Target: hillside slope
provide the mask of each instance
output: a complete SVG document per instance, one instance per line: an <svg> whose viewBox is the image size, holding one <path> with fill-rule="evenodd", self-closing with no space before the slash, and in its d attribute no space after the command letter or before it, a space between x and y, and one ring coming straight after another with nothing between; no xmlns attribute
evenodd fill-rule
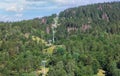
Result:
<svg viewBox="0 0 120 76"><path fill-rule="evenodd" d="M50 76L101 76L99 75L108 76L120 76L120 2L114 2L110 3L103 3L90 5L67 9L61 12L57 20L57 15L54 14L50 16L41 18L37 18L30 20L26 20L18 22L0 22L0 76L22 76L37 75L36 73L40 74L40 76L45 73L43 73L44 68L47 69L45 75ZM54 29L54 38L55 42L53 43L52 44L53 32L53 27L52 29L53 24L60 25L55 28Z"/></svg>
<svg viewBox="0 0 120 76"><path fill-rule="evenodd" d="M59 23L61 24L60 28L56 29L58 30L58 36L61 32L62 35L60 36L66 38L65 36L68 35L68 31L69 33L70 34L79 33L94 33L94 35L97 31L104 32L102 31L109 33L116 34L120 33L120 25L119 27L120 23L120 2L115 2L111 3L108 3L98 4L83 6L78 7L74 8L67 9L60 13L59 18ZM59 35L58 37L60 37Z"/></svg>

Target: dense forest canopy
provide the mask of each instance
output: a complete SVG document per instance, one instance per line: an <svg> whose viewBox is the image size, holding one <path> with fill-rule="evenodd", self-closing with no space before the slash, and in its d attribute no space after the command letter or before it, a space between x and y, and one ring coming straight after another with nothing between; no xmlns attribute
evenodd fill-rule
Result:
<svg viewBox="0 0 120 76"><path fill-rule="evenodd" d="M47 76L102 76L120 76L120 2L113 2L111 3L102 3L84 6L77 7L64 10L59 15L53 14L53 15L40 18L37 18L29 20L25 20L17 22L0 22L0 76L37 76L35 75L42 76L43 73ZM54 35L55 42L53 43L52 41ZM43 64L43 60L46 61L44 67ZM47 72L43 72L44 69Z"/></svg>

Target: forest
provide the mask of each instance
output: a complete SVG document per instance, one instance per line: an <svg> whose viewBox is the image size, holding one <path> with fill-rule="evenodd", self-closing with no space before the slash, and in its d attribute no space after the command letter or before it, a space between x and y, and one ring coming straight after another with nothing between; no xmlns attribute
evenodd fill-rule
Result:
<svg viewBox="0 0 120 76"><path fill-rule="evenodd" d="M120 2L118 1L119 2L101 3L95 4L70 8L60 12L59 15L53 14L51 16L47 16L40 18L35 18L30 20L26 20L15 22L0 22L0 76L120 76Z"/></svg>

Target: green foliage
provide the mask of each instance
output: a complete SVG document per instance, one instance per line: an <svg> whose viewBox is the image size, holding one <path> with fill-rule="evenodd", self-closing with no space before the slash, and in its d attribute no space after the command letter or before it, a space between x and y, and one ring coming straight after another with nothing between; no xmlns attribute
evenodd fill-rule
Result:
<svg viewBox="0 0 120 76"><path fill-rule="evenodd" d="M82 6L74 8L67 9L59 14L59 20L58 18L59 25L56 29L55 38L55 45L51 45L47 46L47 42L52 39L52 35L51 26L54 22L54 18L58 15L54 14L50 16L41 18L37 18L30 20L26 20L18 22L5 22L7 23L1 22L0 25L0 75L5 76L32 76L34 75L36 70L40 69L41 64L40 66L42 60L46 59L47 60L46 65L49 69L48 76L92 76L97 75L98 71L98 69L102 69L106 71L106 75L111 76L120 76L120 23L120 2L111 2L113 3L94 4L92 5ZM49 28L49 34L45 31L48 26ZM45 53L46 48L47 49L47 53Z"/></svg>

